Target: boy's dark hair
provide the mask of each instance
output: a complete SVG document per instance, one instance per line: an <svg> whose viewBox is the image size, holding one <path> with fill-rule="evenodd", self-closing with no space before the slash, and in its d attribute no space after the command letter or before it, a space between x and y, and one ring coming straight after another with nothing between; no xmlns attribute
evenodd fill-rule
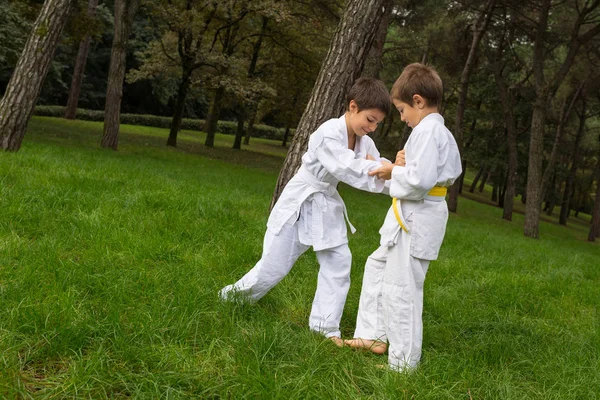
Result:
<svg viewBox="0 0 600 400"><path fill-rule="evenodd" d="M346 97L346 104L348 109L350 101L354 100L356 102L359 111L367 109L377 109L381 111L386 115L388 114L391 107L391 99L388 91L382 81L369 77L363 77L356 80Z"/></svg>
<svg viewBox="0 0 600 400"><path fill-rule="evenodd" d="M391 94L392 99L396 99L413 106L413 96L416 94L420 95L427 103L427 107L440 107L442 101L443 91L443 85L440 77L433 67L420 63L412 63L405 67L403 71L392 87Z"/></svg>

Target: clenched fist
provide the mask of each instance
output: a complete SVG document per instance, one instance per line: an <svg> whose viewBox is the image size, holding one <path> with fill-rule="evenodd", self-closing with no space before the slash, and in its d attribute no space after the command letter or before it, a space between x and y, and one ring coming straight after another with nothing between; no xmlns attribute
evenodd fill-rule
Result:
<svg viewBox="0 0 600 400"><path fill-rule="evenodd" d="M396 156L395 165L401 166L405 166L406 165L405 156L405 151L404 149L400 151L399 151Z"/></svg>

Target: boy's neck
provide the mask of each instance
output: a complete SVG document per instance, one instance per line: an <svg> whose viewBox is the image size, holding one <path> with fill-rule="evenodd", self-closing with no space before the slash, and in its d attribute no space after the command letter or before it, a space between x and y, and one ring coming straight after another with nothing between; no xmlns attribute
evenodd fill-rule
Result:
<svg viewBox="0 0 600 400"><path fill-rule="evenodd" d="M429 115L434 114L439 114L439 111L437 107L427 107L422 109L421 109L419 114L420 116L419 123L426 117Z"/></svg>
<svg viewBox="0 0 600 400"><path fill-rule="evenodd" d="M349 120L349 111L346 111L344 116L345 118L346 125L347 131L347 136L348 140L349 148L354 148L353 144L356 138L356 134L351 130ZM352 145L352 147L349 146Z"/></svg>

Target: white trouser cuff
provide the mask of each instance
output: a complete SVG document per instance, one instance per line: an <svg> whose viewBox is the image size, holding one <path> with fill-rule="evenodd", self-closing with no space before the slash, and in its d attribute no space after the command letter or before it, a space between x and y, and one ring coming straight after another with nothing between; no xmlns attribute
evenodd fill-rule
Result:
<svg viewBox="0 0 600 400"><path fill-rule="evenodd" d="M323 335L327 338L334 337L341 337L341 333L340 330L332 330L320 329L317 327L312 327L311 325L310 329L315 332Z"/></svg>
<svg viewBox="0 0 600 400"><path fill-rule="evenodd" d="M387 336L381 332L377 332L373 330L365 329L361 329L357 328L354 334L354 338L359 338L363 339L380 341L386 343L387 343Z"/></svg>

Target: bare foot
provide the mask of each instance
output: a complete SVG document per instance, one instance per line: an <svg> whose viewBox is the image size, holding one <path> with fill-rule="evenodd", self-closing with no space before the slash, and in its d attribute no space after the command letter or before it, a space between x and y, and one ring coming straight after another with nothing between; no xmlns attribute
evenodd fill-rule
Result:
<svg viewBox="0 0 600 400"><path fill-rule="evenodd" d="M387 344L383 342L375 340L364 339L360 338L353 338L355 339L344 340L345 344L353 348L360 349L365 349L370 351L376 354L384 354L387 349Z"/></svg>
<svg viewBox="0 0 600 400"><path fill-rule="evenodd" d="M344 347L344 342L340 337L336 336L334 336L327 338L330 340L334 343L339 347Z"/></svg>

